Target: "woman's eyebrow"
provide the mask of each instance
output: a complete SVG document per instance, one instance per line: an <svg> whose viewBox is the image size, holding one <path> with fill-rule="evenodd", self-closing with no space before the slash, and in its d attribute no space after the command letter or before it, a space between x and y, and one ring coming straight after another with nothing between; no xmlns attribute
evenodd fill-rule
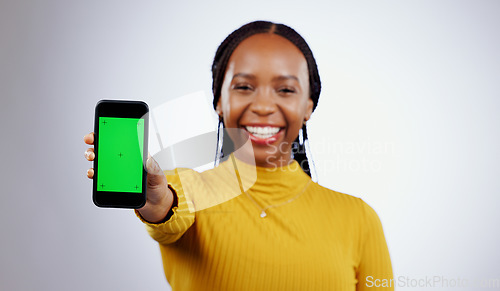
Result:
<svg viewBox="0 0 500 291"><path fill-rule="evenodd" d="M297 77L293 75L283 75L275 77L271 80L276 81L280 81L292 79L292 80L299 81Z"/></svg>
<svg viewBox="0 0 500 291"><path fill-rule="evenodd" d="M252 79L256 79L256 76L252 74L244 73L238 73L234 75L232 79L234 80L234 79L239 77L244 78Z"/></svg>
<svg viewBox="0 0 500 291"><path fill-rule="evenodd" d="M277 76L272 79L274 81L280 81L292 79L292 80L299 81L297 77L293 75L279 75L281 76ZM252 79L256 79L256 76L252 74L244 73L238 73L233 76L233 80L238 77L243 78Z"/></svg>

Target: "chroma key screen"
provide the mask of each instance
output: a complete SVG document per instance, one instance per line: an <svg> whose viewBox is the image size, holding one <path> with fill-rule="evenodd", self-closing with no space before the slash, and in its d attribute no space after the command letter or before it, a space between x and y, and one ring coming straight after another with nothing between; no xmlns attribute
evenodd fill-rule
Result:
<svg viewBox="0 0 500 291"><path fill-rule="evenodd" d="M97 152L98 161L97 170L97 191L126 192L138 193L142 192L143 160L144 120L135 118L99 117L98 147Z"/></svg>

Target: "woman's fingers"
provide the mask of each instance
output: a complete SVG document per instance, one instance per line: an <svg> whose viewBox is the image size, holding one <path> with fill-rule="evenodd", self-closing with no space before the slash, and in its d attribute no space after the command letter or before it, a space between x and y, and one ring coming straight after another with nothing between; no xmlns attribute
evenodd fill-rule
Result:
<svg viewBox="0 0 500 291"><path fill-rule="evenodd" d="M92 148L88 148L85 152L84 154L85 158L89 161L93 161L95 157L94 149Z"/></svg>
<svg viewBox="0 0 500 291"><path fill-rule="evenodd" d="M89 161L93 161L95 157L94 149L92 148L88 148L85 152L84 154L85 158ZM94 133L92 132L84 136L84 142L89 145L93 145L94 143ZM93 179L94 174L94 170L95 169L91 168L87 170L87 176L89 179Z"/></svg>
<svg viewBox="0 0 500 291"><path fill-rule="evenodd" d="M92 132L84 136L84 142L89 145L93 145L94 143L94 133Z"/></svg>
<svg viewBox="0 0 500 291"><path fill-rule="evenodd" d="M91 168L90 169L89 168L87 172L87 176L89 179L93 179L94 171L94 170L95 169Z"/></svg>

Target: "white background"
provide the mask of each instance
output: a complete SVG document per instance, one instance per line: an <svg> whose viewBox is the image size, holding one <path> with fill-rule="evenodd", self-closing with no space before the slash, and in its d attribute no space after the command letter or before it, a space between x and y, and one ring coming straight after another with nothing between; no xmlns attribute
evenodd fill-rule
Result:
<svg viewBox="0 0 500 291"><path fill-rule="evenodd" d="M324 86L319 105L310 122L310 139L320 183L335 190L361 197L377 211L383 223L396 276L417 280L438 276L450 280L458 278L467 280L469 289L480 280L500 279L500 240L499 123L500 60L499 19L500 2L491 0L469 1L230 1L219 2L206 1L27 1L1 0L0 5L0 91L1 101L0 290L168 290L157 245L146 233L141 223L130 210L98 209L91 201L91 181L86 178L86 169L92 165L84 159L83 135L92 130L95 103L100 99L142 99L154 107L174 98L202 90L209 96L211 85L210 67L216 48L226 35L246 22L261 19L283 22L295 28L309 43L316 57ZM400 286L399 290L419 290L424 289Z"/></svg>

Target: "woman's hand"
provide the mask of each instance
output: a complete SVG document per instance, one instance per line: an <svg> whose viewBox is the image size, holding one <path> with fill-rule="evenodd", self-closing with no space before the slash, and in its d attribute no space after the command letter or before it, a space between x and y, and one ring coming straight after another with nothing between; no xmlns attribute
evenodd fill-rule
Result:
<svg viewBox="0 0 500 291"><path fill-rule="evenodd" d="M156 223L164 220L167 214L172 206L174 197L172 192L168 187L166 177L156 161L149 155L146 165L147 169L147 200L145 206L139 209L138 210L141 216L146 220L152 223ZM95 157L94 148L88 148L85 152L85 156L88 161L93 161ZM89 145L94 145L94 133L90 133L84 136L84 142ZM88 178L93 179L95 169L91 168L87 172Z"/></svg>

